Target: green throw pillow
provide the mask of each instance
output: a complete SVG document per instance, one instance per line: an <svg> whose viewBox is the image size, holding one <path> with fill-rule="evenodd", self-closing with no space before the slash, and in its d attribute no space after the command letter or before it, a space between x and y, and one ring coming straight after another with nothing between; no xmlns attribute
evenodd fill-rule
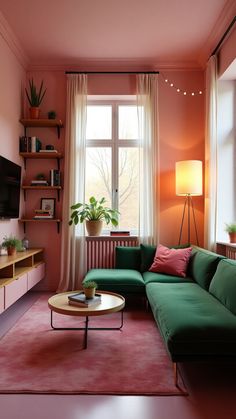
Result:
<svg viewBox="0 0 236 419"><path fill-rule="evenodd" d="M115 268L118 269L129 269L136 270L140 271L141 256L140 247L122 246L117 246L115 251L116 257Z"/></svg>
<svg viewBox="0 0 236 419"><path fill-rule="evenodd" d="M209 290L212 295L214 296L232 312L236 315L236 261L227 259L225 259L220 261L215 274L211 282Z"/></svg>

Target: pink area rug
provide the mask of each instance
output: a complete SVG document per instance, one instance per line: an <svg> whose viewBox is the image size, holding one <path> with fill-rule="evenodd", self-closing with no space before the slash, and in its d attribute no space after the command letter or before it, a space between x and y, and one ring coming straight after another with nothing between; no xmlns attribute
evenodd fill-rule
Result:
<svg viewBox="0 0 236 419"><path fill-rule="evenodd" d="M122 331L88 331L88 346L86 350L82 349L83 343L83 331L53 331L50 326L50 311L47 305L47 297L43 296L22 316L16 324L0 341L0 393L37 393L60 394L106 394L129 395L187 395L186 390L180 378L180 388L175 387L172 365L167 355L151 313L144 310L124 311L124 325ZM117 326L120 321L120 313L98 317L90 320L90 326ZM60 315L54 313L55 326L63 326L80 327L84 325L79 318L68 317Z"/></svg>

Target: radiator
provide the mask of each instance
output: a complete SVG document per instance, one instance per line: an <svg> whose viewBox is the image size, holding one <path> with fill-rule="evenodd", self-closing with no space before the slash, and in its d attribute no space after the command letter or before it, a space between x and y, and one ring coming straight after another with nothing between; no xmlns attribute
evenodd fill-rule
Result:
<svg viewBox="0 0 236 419"><path fill-rule="evenodd" d="M91 237L87 236L86 239L86 246L87 266L87 270L94 268L114 268L115 264L115 246L138 246L139 244L138 237L134 236L120 237L122 236L116 237L105 236Z"/></svg>

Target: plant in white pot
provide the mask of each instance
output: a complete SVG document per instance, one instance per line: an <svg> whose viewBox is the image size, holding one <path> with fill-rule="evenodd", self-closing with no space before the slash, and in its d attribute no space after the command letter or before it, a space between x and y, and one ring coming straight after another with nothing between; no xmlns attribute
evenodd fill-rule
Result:
<svg viewBox="0 0 236 419"><path fill-rule="evenodd" d="M106 201L104 197L100 200L96 200L93 196L89 198L89 203L77 203L71 206L71 218L69 222L69 225L81 223L86 222L86 228L89 236L96 236L100 235L102 229L103 221L108 225L110 223L114 226L118 226L118 216L119 212L104 205Z"/></svg>

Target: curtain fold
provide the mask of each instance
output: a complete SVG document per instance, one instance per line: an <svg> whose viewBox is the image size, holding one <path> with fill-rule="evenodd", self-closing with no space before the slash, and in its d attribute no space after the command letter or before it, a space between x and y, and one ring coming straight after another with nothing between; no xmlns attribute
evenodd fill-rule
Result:
<svg viewBox="0 0 236 419"><path fill-rule="evenodd" d="M205 211L204 218L205 222L204 227L204 247L213 251L216 249L217 207L217 56L211 56L207 64L206 75L206 114L205 137Z"/></svg>
<svg viewBox="0 0 236 419"><path fill-rule="evenodd" d="M140 149L140 209L139 230L140 242L146 244L157 244L159 241L159 126L158 103L158 74L139 74L137 77L137 103L139 127Z"/></svg>
<svg viewBox="0 0 236 419"><path fill-rule="evenodd" d="M67 101L66 124L65 153L64 182L63 211L61 259L61 275L58 288L58 292L79 289L82 280L86 270L85 237L83 224L79 224L76 227L67 225L70 218L70 206L77 202L84 202L85 194L86 129L87 77L85 74L67 75Z"/></svg>

